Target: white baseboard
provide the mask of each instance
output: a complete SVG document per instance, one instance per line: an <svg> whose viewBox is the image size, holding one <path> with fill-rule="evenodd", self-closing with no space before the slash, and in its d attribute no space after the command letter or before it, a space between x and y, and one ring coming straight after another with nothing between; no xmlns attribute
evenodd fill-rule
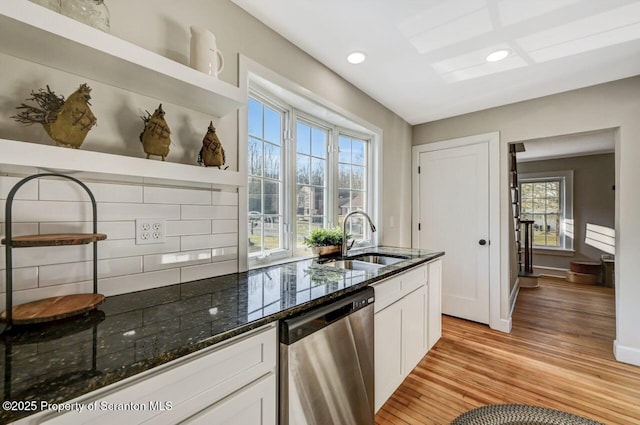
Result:
<svg viewBox="0 0 640 425"><path fill-rule="evenodd" d="M519 292L520 284L520 278L518 277L511 292L509 301L510 303L509 317L511 318L512 317L515 306Z"/></svg>
<svg viewBox="0 0 640 425"><path fill-rule="evenodd" d="M637 366L640 366L640 349L637 348L620 345L617 340L614 340L614 355L617 361L630 364Z"/></svg>
<svg viewBox="0 0 640 425"><path fill-rule="evenodd" d="M551 267L543 266L538 266L534 265L533 268L534 272L544 276L548 276L560 278L566 278L566 273L569 269Z"/></svg>
<svg viewBox="0 0 640 425"><path fill-rule="evenodd" d="M496 330L507 333L510 333L512 329L512 316L515 306L519 289L519 278L517 278L514 287L510 293L509 302L509 311L508 318L501 318L490 320L490 328Z"/></svg>
<svg viewBox="0 0 640 425"><path fill-rule="evenodd" d="M489 328L506 333L510 333L512 328L512 320L510 316L508 319L500 319L492 321Z"/></svg>

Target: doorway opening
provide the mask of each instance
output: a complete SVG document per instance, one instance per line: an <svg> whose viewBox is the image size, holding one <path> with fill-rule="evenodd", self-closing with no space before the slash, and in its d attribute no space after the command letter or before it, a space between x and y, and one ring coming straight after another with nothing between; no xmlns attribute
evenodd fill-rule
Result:
<svg viewBox="0 0 640 425"><path fill-rule="evenodd" d="M600 130L510 143L510 151L515 151L515 183L512 176L511 197L513 223L512 232L511 281L513 286L517 283L521 288L536 287L539 277L549 277L586 285L596 285L613 288L615 241L615 182L616 176L615 149L616 129ZM510 174L514 176L514 166L510 163Z"/></svg>

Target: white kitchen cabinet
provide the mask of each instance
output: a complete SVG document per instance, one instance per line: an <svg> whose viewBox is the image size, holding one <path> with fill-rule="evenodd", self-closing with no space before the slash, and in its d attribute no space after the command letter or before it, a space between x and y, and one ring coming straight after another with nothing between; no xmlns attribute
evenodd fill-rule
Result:
<svg viewBox="0 0 640 425"><path fill-rule="evenodd" d="M241 417L247 420L236 422L248 425L276 425L276 383L277 333L275 324L271 324L241 336L218 344L85 395L67 403L78 403L84 406L82 413L72 411L60 414L44 412L20 420L18 424L74 425L78 424L105 425L117 423L136 424L171 425L179 423L217 423L210 419L215 412L222 417ZM218 423L235 423L229 420ZM201 422L201 417L206 417L205 422Z"/></svg>
<svg viewBox="0 0 640 425"><path fill-rule="evenodd" d="M428 350L427 345L427 320L428 316L427 293L427 288L422 286L404 297L402 301L403 307L402 327L404 355L403 362L403 371L407 374L417 366Z"/></svg>
<svg viewBox="0 0 640 425"><path fill-rule="evenodd" d="M374 318L375 352L375 410L378 411L381 407L423 357L427 350L427 309L428 305L427 294L427 266L421 266L393 278L374 284L376 313Z"/></svg>
<svg viewBox="0 0 640 425"><path fill-rule="evenodd" d="M399 301L374 314L374 345L375 373L374 378L375 410L377 411L391 395L400 384L404 378L403 371L403 361L401 348L403 339L402 334L402 302Z"/></svg>
<svg viewBox="0 0 640 425"><path fill-rule="evenodd" d="M276 383L276 378L274 374L270 374L226 399L219 402L179 424L184 425L276 425L276 394L274 390Z"/></svg>
<svg viewBox="0 0 640 425"><path fill-rule="evenodd" d="M441 305L442 267L442 259L438 259L428 263L428 279L429 283L428 288L428 317L427 326L428 330L427 335L427 351L431 349L440 338L442 333L442 309Z"/></svg>

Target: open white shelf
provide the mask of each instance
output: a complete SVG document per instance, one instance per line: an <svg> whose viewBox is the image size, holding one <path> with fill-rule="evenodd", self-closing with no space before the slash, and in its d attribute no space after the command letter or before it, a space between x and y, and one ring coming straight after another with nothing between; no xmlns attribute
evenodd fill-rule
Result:
<svg viewBox="0 0 640 425"><path fill-rule="evenodd" d="M231 186L238 187L246 185L246 180L238 171L222 170L217 168L167 162L158 160L132 157L73 149L12 140L0 139L0 164L16 165L65 171L77 171L110 175L157 179L169 181L188 182L210 184L217 186Z"/></svg>
<svg viewBox="0 0 640 425"><path fill-rule="evenodd" d="M241 89L133 44L25 0L0 0L0 52L134 92L219 117L235 110L247 101Z"/></svg>

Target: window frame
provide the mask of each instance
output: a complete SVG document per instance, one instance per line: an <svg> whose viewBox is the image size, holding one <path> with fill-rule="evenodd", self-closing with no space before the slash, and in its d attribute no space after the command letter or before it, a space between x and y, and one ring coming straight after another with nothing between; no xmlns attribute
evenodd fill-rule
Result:
<svg viewBox="0 0 640 425"><path fill-rule="evenodd" d="M561 220L560 229L559 246L537 245L532 246L534 252L542 253L545 251L553 252L564 251L573 252L574 241L573 234L574 217L573 214L573 170L562 170L558 171L547 171L531 173L521 173L518 182L519 188L520 216L524 213L522 209L523 204L522 201L522 183L532 183L554 181L560 181L559 194L559 203Z"/></svg>
<svg viewBox="0 0 640 425"><path fill-rule="evenodd" d="M365 163L366 170L365 181L366 204L364 210L375 219L373 196L373 188L377 186L373 180L374 158L374 135L360 132L337 125L319 118L311 113L295 108L263 88L256 84L250 84L247 95L274 109L285 112L282 150L283 154L282 175L283 188L280 203L285 206L283 211L284 247L278 250L265 253L247 253L249 268L254 268L265 264L298 257L302 258L312 256L309 248L298 248L297 243L297 215L296 206L297 184L297 122L328 131L326 159L326 190L324 227L333 227L339 224L338 187L339 137L343 136L361 140L367 144ZM374 245L378 239L372 236L368 239L356 241L358 247ZM247 120L247 144L250 137L248 130L248 117ZM366 234L371 234L367 227Z"/></svg>
<svg viewBox="0 0 640 425"><path fill-rule="evenodd" d="M289 143L287 139L287 130L290 124L292 114L292 110L276 98L252 87L249 91L247 98L253 98L266 106L283 114L281 133L281 164L280 177L281 189L279 195L279 201L282 220L281 241L281 247L277 249L271 250L266 253L249 253L247 247L247 256L255 262L268 258L274 260L290 257L292 248L289 236L288 225L289 221L288 212L289 211L288 204L286 183L289 172L288 168L290 164L286 159L288 156ZM252 137L248 129L248 117L247 119L247 149L249 140ZM245 220L249 220L249 211L247 205L247 212ZM249 180L250 177L247 165L247 177ZM248 182L247 184L247 198L248 196Z"/></svg>

